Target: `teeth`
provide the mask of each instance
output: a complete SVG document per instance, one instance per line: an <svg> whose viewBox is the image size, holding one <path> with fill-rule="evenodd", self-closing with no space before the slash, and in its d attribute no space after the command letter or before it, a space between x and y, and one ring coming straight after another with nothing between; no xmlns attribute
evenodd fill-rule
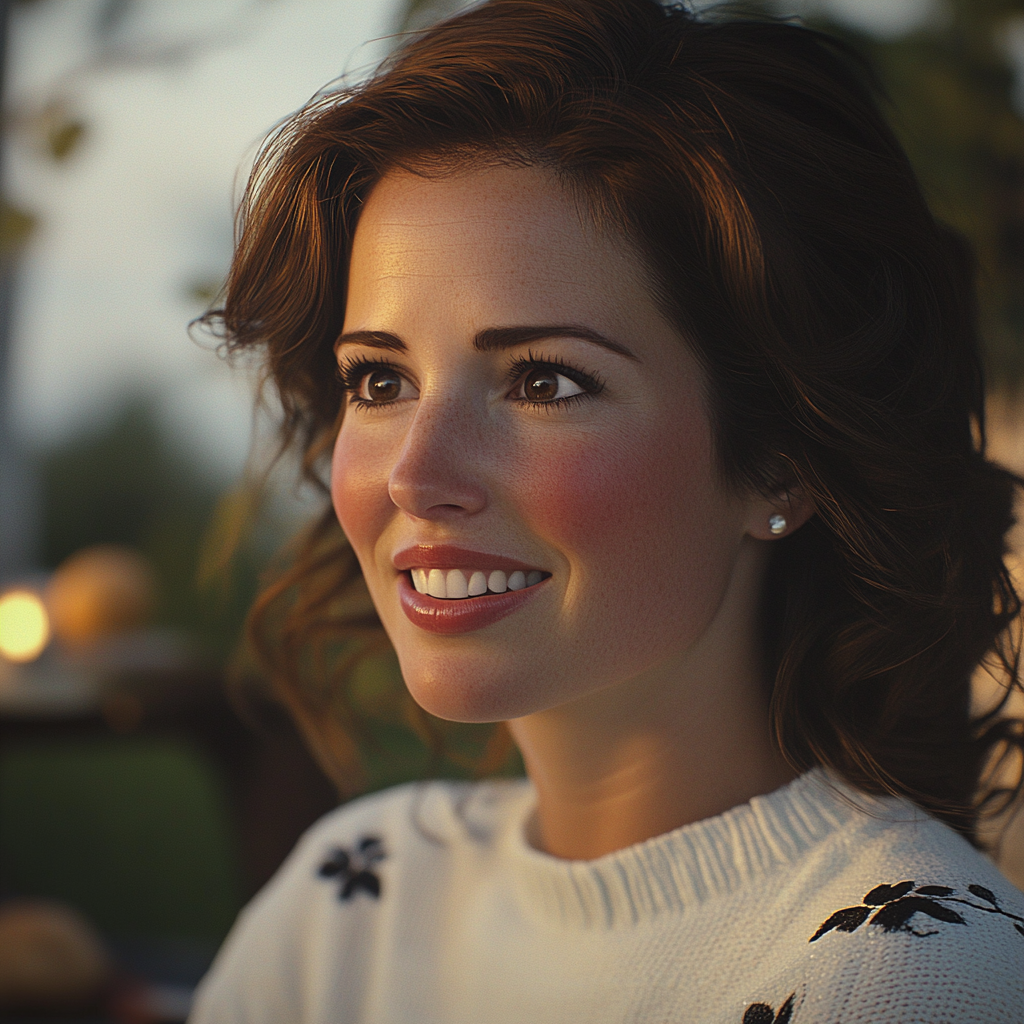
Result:
<svg viewBox="0 0 1024 1024"><path fill-rule="evenodd" d="M450 599L459 599L468 597L468 589L466 579L462 572L457 569L452 569L447 573L446 582L446 597Z"/></svg>
<svg viewBox="0 0 1024 1024"><path fill-rule="evenodd" d="M438 569L433 569L429 571L428 584L428 594L436 598L444 598L447 596L446 585L446 580L444 572Z"/></svg>
<svg viewBox="0 0 1024 1024"><path fill-rule="evenodd" d="M509 590L516 591L536 585L546 577L541 571L533 570L528 573L517 570L508 575L500 570L494 570L488 576L482 571L452 569L450 570L415 568L410 571L413 585L417 592L441 599L460 599L479 596L489 593L499 594Z"/></svg>

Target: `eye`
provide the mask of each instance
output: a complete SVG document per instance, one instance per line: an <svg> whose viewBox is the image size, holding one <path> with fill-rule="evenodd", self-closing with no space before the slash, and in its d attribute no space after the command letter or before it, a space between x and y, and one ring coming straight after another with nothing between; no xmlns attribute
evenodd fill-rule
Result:
<svg viewBox="0 0 1024 1024"><path fill-rule="evenodd" d="M371 362L361 359L344 359L339 366L339 372L343 385L351 403L363 407L377 407L389 405L403 399L415 396L415 389L397 367L385 362Z"/></svg>
<svg viewBox="0 0 1024 1024"><path fill-rule="evenodd" d="M535 407L543 407L548 411L582 402L601 393L604 385L600 378L577 367L569 365L562 360L546 358L530 352L526 358L515 359L508 368L508 379L513 384L509 397Z"/></svg>
<svg viewBox="0 0 1024 1024"><path fill-rule="evenodd" d="M568 377L549 368L535 368L527 373L522 380L521 389L522 397L532 402L546 403L583 394L585 390Z"/></svg>
<svg viewBox="0 0 1024 1024"><path fill-rule="evenodd" d="M374 403L383 403L397 400L400 396L402 391L403 379L397 372L389 369L378 369L363 375L357 394L360 399Z"/></svg>

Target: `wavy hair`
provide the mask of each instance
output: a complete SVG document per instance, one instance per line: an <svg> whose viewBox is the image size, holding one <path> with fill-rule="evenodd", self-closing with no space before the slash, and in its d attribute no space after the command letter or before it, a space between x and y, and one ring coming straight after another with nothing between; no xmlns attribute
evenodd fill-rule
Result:
<svg viewBox="0 0 1024 1024"><path fill-rule="evenodd" d="M762 600L765 657L774 740L794 768L827 765L865 792L903 794L976 842L979 812L996 797L981 777L1024 745L1021 723L1004 716L1004 705L972 716L971 676L981 663L1017 687L1019 600L1003 559L1018 478L985 459L983 374L975 323L974 267L964 243L932 218L906 157L883 119L872 73L849 48L826 35L783 21L707 16L651 0L490 0L411 38L363 85L322 94L277 130L259 155L240 209L236 250L222 306L205 317L232 351L257 350L283 409L282 443L302 450L306 475L319 483L344 410L332 346L343 325L347 257L361 205L380 177L398 167L430 174L475 158L549 167L600 222L624 233L643 256L665 313L691 343L708 376L718 459L731 483L765 492L800 486L817 506L814 519L775 546ZM293 548L292 563L257 600L249 633L271 677L337 777L352 769L357 714L342 695L350 668L384 639L349 547L329 511ZM309 652L333 646L345 654L330 665ZM1020 771L999 793L1005 802L1021 789Z"/></svg>

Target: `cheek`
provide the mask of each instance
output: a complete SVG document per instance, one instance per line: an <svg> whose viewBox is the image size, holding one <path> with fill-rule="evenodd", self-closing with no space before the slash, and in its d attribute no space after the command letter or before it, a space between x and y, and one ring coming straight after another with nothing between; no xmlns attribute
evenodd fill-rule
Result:
<svg viewBox="0 0 1024 1024"><path fill-rule="evenodd" d="M658 617L688 614L702 620L719 599L728 571L727 551L736 533L731 507L717 482L709 426L701 413L680 417L677 409L671 418L615 439L585 439L537 461L522 475L521 506L536 530L566 555L570 565L569 601L586 603L585 594L604 594L599 603Z"/></svg>
<svg viewBox="0 0 1024 1024"><path fill-rule="evenodd" d="M383 452L375 450L375 446L345 432L343 426L334 448L331 471L331 487L332 503L341 526L361 561L364 555L368 555L374 540L379 533L391 505L387 489L387 480L374 468L389 465Z"/></svg>

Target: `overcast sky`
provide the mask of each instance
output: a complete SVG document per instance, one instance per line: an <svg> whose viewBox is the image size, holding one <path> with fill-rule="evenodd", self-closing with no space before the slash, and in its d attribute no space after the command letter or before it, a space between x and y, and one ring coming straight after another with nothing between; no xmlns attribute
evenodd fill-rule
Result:
<svg viewBox="0 0 1024 1024"><path fill-rule="evenodd" d="M6 152L7 188L17 204L39 218L25 260L17 305L13 369L16 421L27 438L40 442L59 438L115 408L124 396L144 390L154 395L169 427L218 474L233 476L243 463L249 440L251 397L247 381L185 335L187 321L202 310L188 294L193 281L222 277L230 255L232 214L239 180L267 129L343 72L358 77L386 52L380 38L393 28L401 0L139 0L107 42L128 53L170 43L202 43L189 58L169 65L81 67L98 49L93 28L101 0L43 0L16 10L9 44L8 105L16 112L28 112L63 89L89 129L83 144L65 164L47 161L28 132L14 132ZM903 32L928 16L933 0L827 0L834 12L885 33ZM793 11L825 0L792 0Z"/></svg>

